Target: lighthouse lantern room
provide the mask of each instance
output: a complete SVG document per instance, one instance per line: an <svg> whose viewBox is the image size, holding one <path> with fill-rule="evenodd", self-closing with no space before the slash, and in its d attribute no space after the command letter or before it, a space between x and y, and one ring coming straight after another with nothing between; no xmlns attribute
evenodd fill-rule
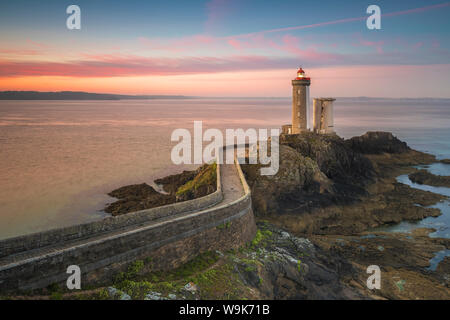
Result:
<svg viewBox="0 0 450 320"><path fill-rule="evenodd" d="M302 68L303 67L299 67L298 71L297 72L297 78L294 80L310 80L310 78L308 77L306 77L305 72Z"/></svg>

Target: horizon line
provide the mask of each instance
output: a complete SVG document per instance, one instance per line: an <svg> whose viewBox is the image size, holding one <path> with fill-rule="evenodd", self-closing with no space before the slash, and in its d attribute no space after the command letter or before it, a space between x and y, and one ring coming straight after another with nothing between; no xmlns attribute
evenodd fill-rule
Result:
<svg viewBox="0 0 450 320"><path fill-rule="evenodd" d="M125 98L128 97L133 98L142 97L142 99L134 99L137 100L146 100L146 97L153 98L154 101L159 99L156 97L168 98L173 97L179 100L186 99L291 99L291 96L194 96L179 94L137 94L115 93L92 92L84 91L72 91L68 90L60 91L47 91L25 90L4 90L0 91L0 95L4 93L26 93L49 94L67 93L78 94L102 95L107 96L124 97L118 100L133 100ZM417 100L435 99L438 100L450 100L450 97L408 97L364 96L335 96L336 99L374 99ZM46 100L44 99L0 99L0 101L13 100ZM81 99L53 99L56 100L83 100ZM86 101L90 99L82 99ZM96 100L102 100L101 98Z"/></svg>

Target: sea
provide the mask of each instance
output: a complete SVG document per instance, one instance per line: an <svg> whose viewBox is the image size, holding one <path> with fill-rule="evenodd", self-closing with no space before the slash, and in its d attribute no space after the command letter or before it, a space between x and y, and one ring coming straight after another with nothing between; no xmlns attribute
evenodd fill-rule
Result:
<svg viewBox="0 0 450 320"><path fill-rule="evenodd" d="M102 211L106 204L115 200L107 195L109 191L127 184L145 183L153 184L154 179L193 168L193 165L174 165L170 156L173 146L178 143L171 140L172 132L177 129L187 129L193 133L193 121L203 121L203 129L214 128L221 129L278 128L291 122L291 98L193 98L189 99L163 99L99 101L0 101L0 239L101 219L108 215ZM450 99L378 99L361 97L357 98L338 98L335 103L335 130L341 137L348 138L374 130L389 131L415 149L436 155L438 159L450 158ZM444 213L439 218L428 218L416 223L406 222L391 227L393 232L410 230L420 226L434 227L438 230L430 236L450 237L450 203L446 201L434 205ZM450 189L416 185L405 176L399 176L398 180L413 187L450 195ZM426 168L435 174L450 175L450 165L438 163Z"/></svg>

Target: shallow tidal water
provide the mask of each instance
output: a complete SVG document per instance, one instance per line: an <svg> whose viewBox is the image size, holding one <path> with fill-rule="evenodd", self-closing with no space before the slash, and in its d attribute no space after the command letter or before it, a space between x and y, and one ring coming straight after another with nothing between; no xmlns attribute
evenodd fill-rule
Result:
<svg viewBox="0 0 450 320"><path fill-rule="evenodd" d="M442 214L437 217L428 217L419 221L404 221L398 224L392 226L377 228L378 231L391 232L411 233L414 229L423 228L434 228L436 231L429 234L430 237L439 238L450 238L450 200L445 200L428 207L432 208L438 208ZM440 194L450 197L450 188L444 187L438 187L418 184L411 181L407 175L402 175L397 177L397 181L407 185L413 188ZM425 169L436 175L441 175L450 176L450 165L440 163L436 163L425 166L416 166L420 169ZM439 263L446 257L450 256L450 250L447 249L436 252L434 256L430 261L430 265L427 269L431 271L435 271Z"/></svg>
<svg viewBox="0 0 450 320"><path fill-rule="evenodd" d="M401 232L408 233L417 228L432 228L436 229L436 232L430 233L429 237L450 238L450 200L445 200L428 207L432 208L439 208L443 214L438 217L428 217L422 220L414 222L415 221L404 221L398 224L387 227L379 228L376 230L391 232ZM408 175L402 175L397 177L397 181L414 188L435 193L444 195L450 197L450 188L425 185L414 183L408 178ZM423 168L437 175L450 175L450 165L438 164L433 164L429 166L418 166L418 168Z"/></svg>
<svg viewBox="0 0 450 320"><path fill-rule="evenodd" d="M161 100L81 101L0 101L0 239L100 219L107 215L102 210L106 203L113 201L106 193L122 185L146 182L151 183L156 178L182 171L193 166L175 166L170 160L170 150L177 142L171 142L171 134L174 129L180 128L193 129L193 120L203 120L204 129L215 128L223 130L227 128L278 128L290 122L291 112L291 98L273 99L209 99ZM335 127L338 135L348 138L372 130L391 131L415 149L435 154L439 158L450 158L450 100L366 100L342 98L337 100L335 106ZM438 164L428 169L433 172L448 172L449 165ZM435 222L446 224L438 230L448 235L449 220ZM448 203L440 209L449 211Z"/></svg>

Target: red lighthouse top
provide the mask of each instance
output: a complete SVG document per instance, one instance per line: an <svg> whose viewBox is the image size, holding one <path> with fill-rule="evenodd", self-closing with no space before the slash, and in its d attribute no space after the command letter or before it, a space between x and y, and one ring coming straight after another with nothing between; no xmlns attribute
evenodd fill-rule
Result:
<svg viewBox="0 0 450 320"><path fill-rule="evenodd" d="M295 80L310 80L310 78L305 76L305 72L300 66L297 72L297 76Z"/></svg>

